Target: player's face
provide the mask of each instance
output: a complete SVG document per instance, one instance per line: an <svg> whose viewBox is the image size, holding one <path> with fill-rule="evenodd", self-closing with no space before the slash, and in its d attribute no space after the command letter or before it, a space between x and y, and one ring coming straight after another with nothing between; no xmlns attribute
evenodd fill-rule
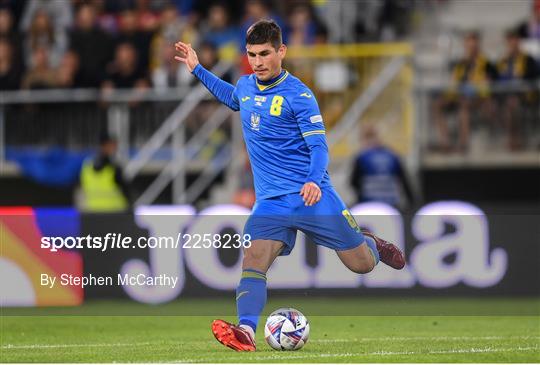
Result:
<svg viewBox="0 0 540 365"><path fill-rule="evenodd" d="M286 46L282 44L277 50L269 43L264 43L266 44L246 45L248 60L250 65L259 80L264 81L269 80L279 75L281 71L281 64L286 52Z"/></svg>

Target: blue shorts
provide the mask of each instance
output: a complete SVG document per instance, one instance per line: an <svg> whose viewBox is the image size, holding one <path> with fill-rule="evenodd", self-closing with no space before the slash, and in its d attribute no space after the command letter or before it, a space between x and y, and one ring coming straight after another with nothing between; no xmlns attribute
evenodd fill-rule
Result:
<svg viewBox="0 0 540 365"><path fill-rule="evenodd" d="M244 229L244 234L251 234L251 240L263 239L281 241L285 245L280 255L288 255L294 247L296 239L297 230L303 231L315 244L324 246L337 251L355 248L364 242L364 238L356 222L341 199L332 187L321 188L322 192L321 200L313 206L305 206L302 196L297 193L288 194L261 200L256 203Z"/></svg>

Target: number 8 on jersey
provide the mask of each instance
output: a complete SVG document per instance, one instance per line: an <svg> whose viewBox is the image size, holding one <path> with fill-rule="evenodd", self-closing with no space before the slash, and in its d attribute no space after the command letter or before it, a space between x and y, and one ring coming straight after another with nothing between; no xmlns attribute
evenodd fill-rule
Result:
<svg viewBox="0 0 540 365"><path fill-rule="evenodd" d="M283 97L279 95L275 95L272 100L270 110L270 115L277 116L281 115L281 111L283 102Z"/></svg>

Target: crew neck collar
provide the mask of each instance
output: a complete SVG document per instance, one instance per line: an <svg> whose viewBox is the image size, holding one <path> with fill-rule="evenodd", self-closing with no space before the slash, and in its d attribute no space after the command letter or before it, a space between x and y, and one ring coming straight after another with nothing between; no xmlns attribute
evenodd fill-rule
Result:
<svg viewBox="0 0 540 365"><path fill-rule="evenodd" d="M274 78L273 78L269 80L263 81L256 78L259 85L263 85L266 86L271 84L275 82L279 79L284 75L286 71L283 69L282 69L279 75Z"/></svg>

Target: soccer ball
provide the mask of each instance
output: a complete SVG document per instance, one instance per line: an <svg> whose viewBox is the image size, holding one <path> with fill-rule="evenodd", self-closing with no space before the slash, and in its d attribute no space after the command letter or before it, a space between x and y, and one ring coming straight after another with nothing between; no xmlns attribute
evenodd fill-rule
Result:
<svg viewBox="0 0 540 365"><path fill-rule="evenodd" d="M310 327L307 318L298 310L291 308L281 308L271 313L267 319L265 327L265 340L274 350L297 350L303 347L308 340Z"/></svg>

